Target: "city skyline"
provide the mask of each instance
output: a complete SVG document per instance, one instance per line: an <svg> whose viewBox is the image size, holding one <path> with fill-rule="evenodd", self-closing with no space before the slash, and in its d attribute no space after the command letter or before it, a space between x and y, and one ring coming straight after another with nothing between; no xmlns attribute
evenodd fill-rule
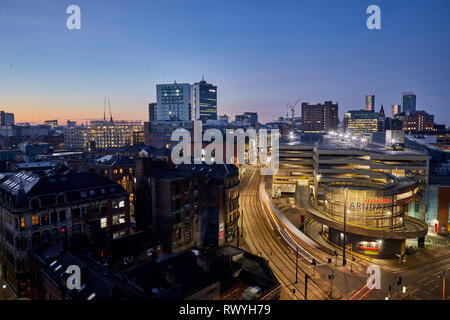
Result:
<svg viewBox="0 0 450 320"><path fill-rule="evenodd" d="M365 23L368 16L365 11L371 1L350 1L343 3L286 1L283 6L269 1L226 4L218 2L197 1L193 3L181 1L157 3L140 2L125 4L118 1L98 2L78 1L82 14L82 30L67 30L65 22L68 16L65 11L71 1L3 1L0 5L0 35L6 45L0 53L0 104L5 111L15 113L17 122L42 122L49 119L72 120L83 123L92 119L102 119L103 97L110 98L114 119L147 120L148 103L156 101L156 83L196 83L202 78L218 87L218 114L227 114L232 118L243 111L257 111L263 123L285 115L287 102L292 102L300 97L302 102L318 103L328 100L340 103L339 119L348 110L364 109L364 95L376 94L376 112L382 104L387 108L401 102L401 91L416 91L418 109L437 115L436 122L450 125L450 118L444 111L450 100L450 65L449 48L450 24L446 18L449 5L447 1L436 1L430 4L422 1L377 1L381 9L382 30L368 30Z"/></svg>

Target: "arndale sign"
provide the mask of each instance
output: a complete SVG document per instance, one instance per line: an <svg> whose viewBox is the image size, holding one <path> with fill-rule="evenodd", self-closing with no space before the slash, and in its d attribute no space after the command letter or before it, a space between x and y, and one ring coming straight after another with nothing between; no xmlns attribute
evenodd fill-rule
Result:
<svg viewBox="0 0 450 320"><path fill-rule="evenodd" d="M386 210L391 209L393 205L391 200L389 199L367 199L362 202L358 202L352 201L350 204L350 210L355 210L359 211L363 210L368 211L382 210Z"/></svg>

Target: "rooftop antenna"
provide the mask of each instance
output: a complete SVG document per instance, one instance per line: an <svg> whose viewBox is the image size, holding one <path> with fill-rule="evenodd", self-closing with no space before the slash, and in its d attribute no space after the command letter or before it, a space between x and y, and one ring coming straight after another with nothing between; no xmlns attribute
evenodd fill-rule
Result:
<svg viewBox="0 0 450 320"><path fill-rule="evenodd" d="M108 98L109 111L110 113L110 123L113 123L113 119L111 110L110 101Z"/></svg>

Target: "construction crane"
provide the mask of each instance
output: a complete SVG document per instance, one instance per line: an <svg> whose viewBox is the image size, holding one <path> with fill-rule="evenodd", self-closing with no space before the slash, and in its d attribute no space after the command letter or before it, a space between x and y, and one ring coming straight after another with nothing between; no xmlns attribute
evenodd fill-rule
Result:
<svg viewBox="0 0 450 320"><path fill-rule="evenodd" d="M108 98L108 103L110 115L110 123L113 123L113 119L111 110L110 101Z"/></svg>
<svg viewBox="0 0 450 320"><path fill-rule="evenodd" d="M294 104L295 105L291 105L288 101L288 104L289 108L287 112L287 118L288 116L289 111L291 112L291 131L294 131L295 127L295 108L298 103L300 100L300 98L298 98Z"/></svg>

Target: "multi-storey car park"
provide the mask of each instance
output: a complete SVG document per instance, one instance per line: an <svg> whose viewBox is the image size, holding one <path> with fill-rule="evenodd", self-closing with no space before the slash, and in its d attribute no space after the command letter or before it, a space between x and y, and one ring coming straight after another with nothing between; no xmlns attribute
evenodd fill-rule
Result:
<svg viewBox="0 0 450 320"><path fill-rule="evenodd" d="M409 203L415 202L419 204L421 218L425 219L426 205L426 194L428 178L429 156L423 153L409 150L401 151L387 151L384 146L373 143L354 143L328 139L323 143L314 145L291 142L280 145L279 156L280 168L277 174L273 176L272 190L273 196L279 196L284 193L295 193L297 203L306 210L309 217L322 224L322 234L337 247L346 247L357 253L379 258L394 258L405 253L406 239L417 238L422 245L428 229L423 221L408 216Z"/></svg>

